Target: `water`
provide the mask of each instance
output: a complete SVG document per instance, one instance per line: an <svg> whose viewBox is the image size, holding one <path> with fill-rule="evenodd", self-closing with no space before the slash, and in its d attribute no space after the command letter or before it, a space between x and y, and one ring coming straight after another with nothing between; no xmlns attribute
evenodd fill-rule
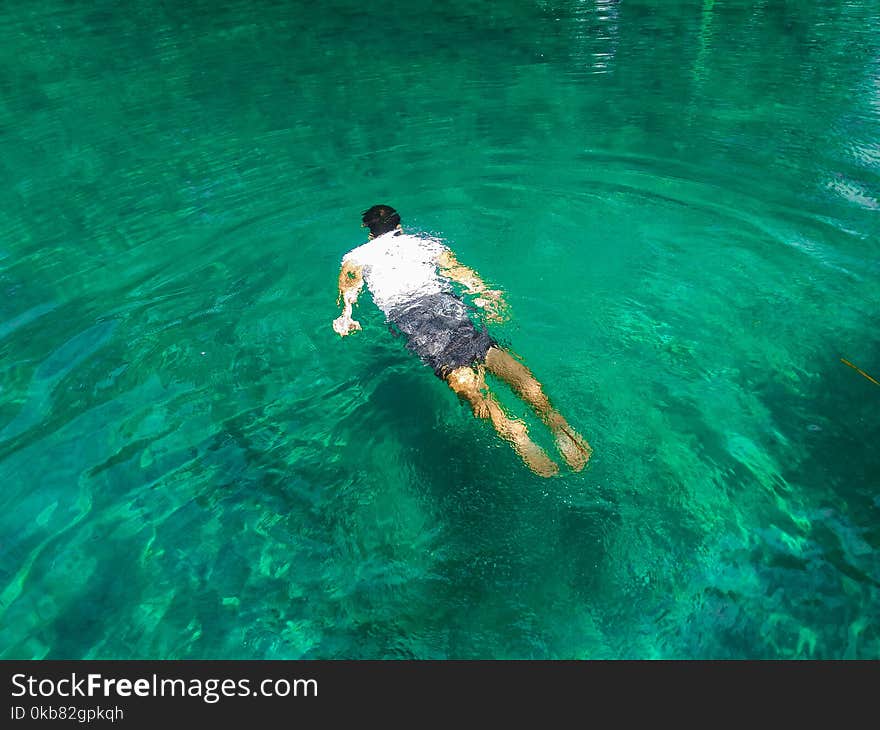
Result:
<svg viewBox="0 0 880 730"><path fill-rule="evenodd" d="M879 379L880 5L876 2L615 1L467 3L261 3L44 2L9 4L0 11L0 158L5 182L0 196L0 658L624 658L878 658L880 388L840 361L841 357ZM365 331L341 341L332 331L339 258L364 240L358 213L375 202L394 205L408 229L440 236L487 279L506 290L514 318L494 332L523 356L559 407L596 449L588 470L547 480L536 477L387 332L368 297L355 312Z"/></svg>

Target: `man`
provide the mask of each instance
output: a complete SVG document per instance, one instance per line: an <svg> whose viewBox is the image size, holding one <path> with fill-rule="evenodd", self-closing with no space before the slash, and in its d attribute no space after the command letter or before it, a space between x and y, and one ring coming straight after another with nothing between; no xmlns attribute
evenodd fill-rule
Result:
<svg viewBox="0 0 880 730"><path fill-rule="evenodd" d="M469 307L454 293L452 282L462 284L468 295L478 295L473 304L484 309L490 321L500 321L505 306L501 291L488 288L475 271L459 263L452 252L437 240L404 234L397 211L386 205L375 205L363 213L363 227L369 228L369 241L344 255L339 276L339 303L343 304L343 313L333 323L333 330L343 337L362 328L352 317L352 310L365 281L378 307L392 325L407 337L407 348L416 353L462 399L469 403L475 416L490 420L498 434L509 442L528 467L537 474L548 477L558 473L558 466L529 436L525 423L507 415L487 386L484 373L488 371L508 383L520 398L530 405L550 430L565 461L575 472L584 469L592 449L551 405L541 385L527 367L501 347L486 331L475 326L468 314Z"/></svg>

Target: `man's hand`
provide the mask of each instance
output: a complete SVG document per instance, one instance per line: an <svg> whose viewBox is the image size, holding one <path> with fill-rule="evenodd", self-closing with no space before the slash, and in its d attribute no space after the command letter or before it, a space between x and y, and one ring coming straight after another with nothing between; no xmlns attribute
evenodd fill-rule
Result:
<svg viewBox="0 0 880 730"><path fill-rule="evenodd" d="M486 319L491 322L502 322L509 318L508 311L508 306L503 296L503 291L487 289L477 293L480 295L473 300L475 305L484 309L486 313Z"/></svg>
<svg viewBox="0 0 880 730"><path fill-rule="evenodd" d="M361 325L357 320L353 320L349 314L344 313L334 320L332 325L334 331L343 337L355 331L363 329Z"/></svg>

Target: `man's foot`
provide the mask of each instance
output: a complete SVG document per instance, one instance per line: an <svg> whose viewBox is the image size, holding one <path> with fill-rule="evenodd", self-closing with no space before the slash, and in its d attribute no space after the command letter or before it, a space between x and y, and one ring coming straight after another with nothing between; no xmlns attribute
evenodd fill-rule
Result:
<svg viewBox="0 0 880 730"><path fill-rule="evenodd" d="M510 441L518 455L522 458L525 464L536 474L543 477L550 477L556 475L559 470L558 466L546 453L542 448L533 442L529 436L525 424L519 421L512 420L507 423L506 438Z"/></svg>
<svg viewBox="0 0 880 730"><path fill-rule="evenodd" d="M554 433L557 447L568 465L573 471L578 472L584 468L592 453L592 449L586 441L570 427L566 425L555 428Z"/></svg>
<svg viewBox="0 0 880 730"><path fill-rule="evenodd" d="M536 474L542 477L548 478L558 474L559 468L557 464L551 460L544 450L532 442L523 449L515 448L527 466Z"/></svg>

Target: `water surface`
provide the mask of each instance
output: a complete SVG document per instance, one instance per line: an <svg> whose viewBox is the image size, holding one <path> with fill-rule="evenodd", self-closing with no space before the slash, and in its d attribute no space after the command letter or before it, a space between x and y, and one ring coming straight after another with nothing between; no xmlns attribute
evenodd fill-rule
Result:
<svg viewBox="0 0 880 730"><path fill-rule="evenodd" d="M880 388L840 361L843 357L880 380L880 229L880 3L722 0L464 3L236 2L75 4L48 0L7 5L0 13L0 159L4 180L0 216L0 658L878 658ZM363 240L358 213L376 202L396 206L409 230L437 235L508 296L514 318L494 332L523 357L596 452L587 471L544 481L534 475L386 330L368 297L355 312L365 331L341 341L331 330L339 259Z"/></svg>

